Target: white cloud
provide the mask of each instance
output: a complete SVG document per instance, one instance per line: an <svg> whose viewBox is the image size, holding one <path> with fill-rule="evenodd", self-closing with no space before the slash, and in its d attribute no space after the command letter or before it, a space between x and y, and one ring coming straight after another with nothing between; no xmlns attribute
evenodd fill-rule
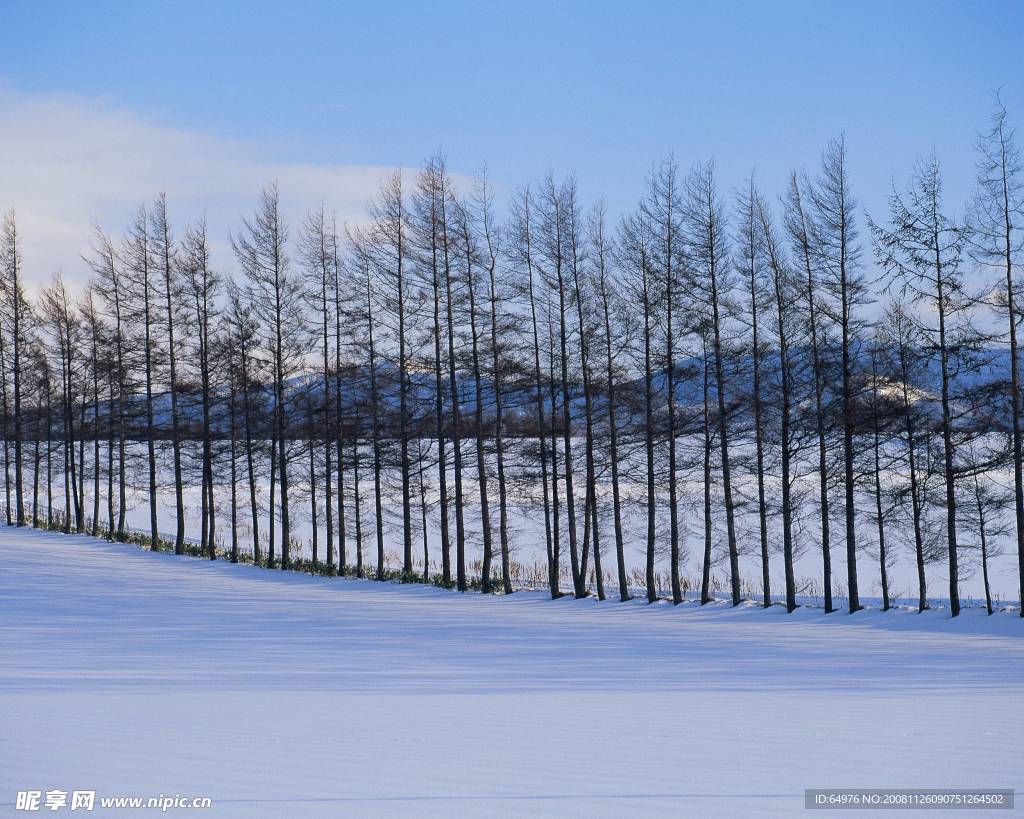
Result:
<svg viewBox="0 0 1024 819"><path fill-rule="evenodd" d="M251 212L261 188L270 181L278 181L284 209L295 232L305 210L321 203L337 212L339 223L363 219L365 206L391 168L350 165L317 165L272 161L258 143L220 137L155 122L108 99L63 95L32 95L0 84L0 210L16 209L22 241L26 280L32 286L46 281L59 268L70 283L82 283L89 273L80 255L87 251L94 222L113 233L119 233L137 207L162 191L167 193L169 212L178 237L188 222L205 214L214 252L214 261L222 270L234 269L228 242L229 231L238 229L240 214Z"/></svg>

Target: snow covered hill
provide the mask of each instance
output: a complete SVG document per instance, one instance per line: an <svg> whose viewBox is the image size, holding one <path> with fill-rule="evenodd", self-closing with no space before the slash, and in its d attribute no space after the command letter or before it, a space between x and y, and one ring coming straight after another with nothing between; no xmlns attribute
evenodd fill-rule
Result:
<svg viewBox="0 0 1024 819"><path fill-rule="evenodd" d="M14 815L17 790L89 789L100 795L183 795L212 797L211 817L623 815L657 812L689 816L794 815L802 812L805 787L1024 787L1024 771L1017 750L1024 726L1024 622L1010 614L969 609L955 622L945 612L832 614L739 607L550 600L533 591L504 598L353 580L312 577L150 553L85 537L1 528L0 550L0 813Z"/></svg>

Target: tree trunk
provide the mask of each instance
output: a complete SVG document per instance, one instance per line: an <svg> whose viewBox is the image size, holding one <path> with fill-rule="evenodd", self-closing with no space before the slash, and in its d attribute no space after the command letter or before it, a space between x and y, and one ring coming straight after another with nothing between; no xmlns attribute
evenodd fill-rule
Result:
<svg viewBox="0 0 1024 819"><path fill-rule="evenodd" d="M948 349L946 339L946 312L942 268L938 252L936 252L936 274L941 376L942 427L947 519L947 531L950 607L952 616L958 616L960 611L956 522L956 504L953 442L948 365Z"/></svg>
<svg viewBox="0 0 1024 819"><path fill-rule="evenodd" d="M645 440L647 495L647 533L645 574L648 603L654 603L658 598L655 574L656 501L655 486L654 435L652 342L652 311L649 293L648 270L644 259L642 298L644 326L644 376Z"/></svg>
<svg viewBox="0 0 1024 819"><path fill-rule="evenodd" d="M355 536L356 548L356 576L362 579L365 575L363 561L362 511L359 472L360 457L359 452L359 439L357 434L353 439L352 445L353 451L352 463L353 469L353 491Z"/></svg>
<svg viewBox="0 0 1024 819"><path fill-rule="evenodd" d="M383 529L381 445L377 377L376 352L373 329L372 295L368 278L367 283L367 318L369 349L369 363L371 388L374 489L376 541L377 547L377 566L376 575L378 580L384 580L384 546Z"/></svg>
<svg viewBox="0 0 1024 819"><path fill-rule="evenodd" d="M874 464L874 482L876 509L876 516L879 545L879 557L880 575L883 603L883 611L889 611L890 605L887 558L882 500L880 448L880 427L878 395L878 373L875 364L876 354L873 350L872 357L873 372L872 401L873 442Z"/></svg>
<svg viewBox="0 0 1024 819"><path fill-rule="evenodd" d="M311 404L311 400L307 398L308 404L307 409L308 431L308 476L310 491L310 505L312 540L312 558L314 566L316 572L319 559L318 512L318 506L316 500L315 433L315 418ZM333 556L328 565L333 565Z"/></svg>
<svg viewBox="0 0 1024 819"><path fill-rule="evenodd" d="M922 526L922 515L919 484L917 472L917 459L915 441L914 421L909 390L910 372L906 342L901 338L899 342L899 354L906 440L907 440L914 539L919 595L919 612L927 610L925 561Z"/></svg>
<svg viewBox="0 0 1024 819"><path fill-rule="evenodd" d="M738 556L736 537L729 456L728 429L725 394L725 380L721 336L721 323L716 271L714 261L712 257L711 268L711 291L713 315L713 347L715 366L715 376L718 407L718 431L722 462L721 467L727 528L730 568L730 580L733 606L739 605L741 599Z"/></svg>
<svg viewBox="0 0 1024 819"><path fill-rule="evenodd" d="M763 604L767 609L771 604L769 550L765 480L764 434L763 421L764 410L762 396L761 373L761 352L759 332L758 291L757 273L755 263L755 244L754 231L755 227L753 190L751 191L749 204L750 258L749 276L752 341L752 360L753 374L752 393L754 417L755 459L757 476L759 535L762 571Z"/></svg>
<svg viewBox="0 0 1024 819"><path fill-rule="evenodd" d="M252 532L254 565L260 565L261 559L259 539L259 513L257 499L256 479L252 430L252 409L251 405L248 354L243 342L240 346L240 354L243 400L244 425L246 460L249 490L249 498Z"/></svg>
<svg viewBox="0 0 1024 819"><path fill-rule="evenodd" d="M553 600L561 596L552 531L551 505L548 484L548 455L546 431L547 425L545 416L539 333L539 325L536 305L535 276L532 253L532 238L530 218L530 200L528 194L522 197L522 234L527 272L527 289L529 299L533 340L533 379L537 432L537 441L540 452L546 552L550 595Z"/></svg>
<svg viewBox="0 0 1024 819"><path fill-rule="evenodd" d="M615 541L619 592L621 601L625 602L630 598L626 571L621 509L616 394L616 382L614 372L614 361L609 299L603 266L601 272L601 290L605 336L606 364L608 373L607 398L613 505L613 525Z"/></svg>
<svg viewBox="0 0 1024 819"><path fill-rule="evenodd" d="M467 268L466 272L469 300L469 310L471 341L471 356L475 398L476 455L477 463L478 485L483 543L481 586L483 593L491 593L492 535L490 517L490 508L484 442L483 390L479 351L479 337L476 316L477 311L475 275L471 264L472 254L467 226L465 235Z"/></svg>
<svg viewBox="0 0 1024 819"><path fill-rule="evenodd" d="M985 510L982 491L978 477L974 476L974 491L979 525L980 547L982 562L982 571L987 613L992 616L993 612L989 578L989 572L988 551Z"/></svg>
<svg viewBox="0 0 1024 819"><path fill-rule="evenodd" d="M710 357L708 347L707 329L702 329L703 381L703 475L704 497L704 549L702 571L701 605L711 602L710 589L710 578L712 554L712 509L711 486L712 473L711 464L713 441L711 418L710 382Z"/></svg>

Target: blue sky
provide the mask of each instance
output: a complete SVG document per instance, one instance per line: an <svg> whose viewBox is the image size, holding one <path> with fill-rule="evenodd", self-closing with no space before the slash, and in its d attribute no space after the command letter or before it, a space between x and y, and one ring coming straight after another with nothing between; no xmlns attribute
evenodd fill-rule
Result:
<svg viewBox="0 0 1024 819"><path fill-rule="evenodd" d="M129 121L139 128L135 147L155 162L170 134L253 156L252 172L279 173L281 167L363 168L412 167L437 148L445 149L452 169L469 174L486 163L500 192L553 172L576 170L584 198L605 197L614 213L633 205L652 162L672 151L682 165L715 156L727 190L753 169L768 192L777 192L791 167L814 166L827 138L846 131L856 193L869 210L880 215L892 179L903 182L915 158L935 148L946 165L951 206L966 198L973 173L972 139L984 123L998 87L1016 123L1024 123L1023 3L1006 2L546 3L292 2L52 3L7 1L0 31L0 82L9 98L0 115L20 170L45 157L37 138L21 151L10 130L23 135L25 117L38 116L53 124L62 104L90 122L97 139L65 157L61 164L101 162L102 135ZM135 194L120 185L126 208L156 192L141 186L177 187L190 207L241 208L212 176L196 172L193 192L182 189L190 155L184 150L175 162L139 177ZM92 202L100 221L117 213L116 195ZM4 191L5 171L0 164L0 207L26 207ZM91 130L75 121L64 124L69 144ZM311 185L292 192L331 197L334 189ZM88 185L80 184L74 194L90 207ZM253 195L266 180L252 179Z"/></svg>

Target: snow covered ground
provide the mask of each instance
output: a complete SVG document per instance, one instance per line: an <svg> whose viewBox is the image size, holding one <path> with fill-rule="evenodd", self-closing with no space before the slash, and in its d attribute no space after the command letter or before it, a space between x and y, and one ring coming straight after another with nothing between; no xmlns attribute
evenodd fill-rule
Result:
<svg viewBox="0 0 1024 819"><path fill-rule="evenodd" d="M651 812L693 816L768 816L801 814L805 787L1024 787L1020 742L1024 727L1024 622L1012 614L971 609L954 622L945 611L841 614L741 607L547 600L539 591L492 598L428 588L306 576L150 553L85 537L1 528L0 541L0 813L14 815L17 790L96 790L98 795L209 795L214 807L202 816L264 817L484 815L618 816Z"/></svg>

